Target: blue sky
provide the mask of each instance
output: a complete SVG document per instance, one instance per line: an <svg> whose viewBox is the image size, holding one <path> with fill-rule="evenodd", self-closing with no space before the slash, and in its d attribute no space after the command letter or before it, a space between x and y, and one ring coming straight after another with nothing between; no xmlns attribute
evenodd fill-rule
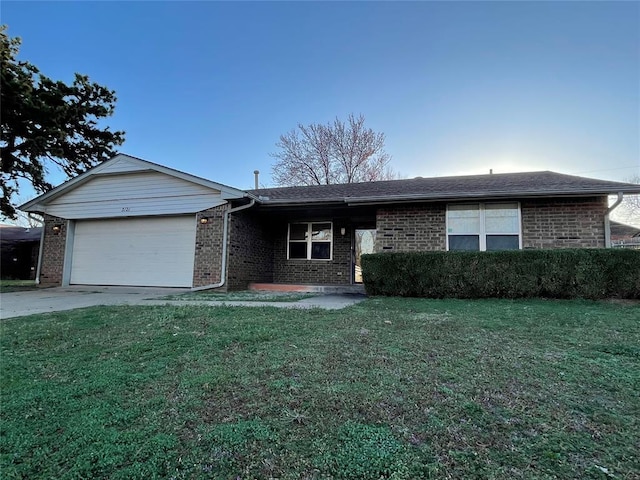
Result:
<svg viewBox="0 0 640 480"><path fill-rule="evenodd" d="M640 174L640 2L379 2L331 3L105 2L3 2L0 15L11 36L22 36L21 58L32 62L51 78L71 81L76 71L118 92L116 114L107 122L112 129L126 130L126 141L120 151L240 188L252 188L254 168L261 171L261 184L271 186L270 171L278 137L300 123L324 122L353 113L365 115L369 127L385 133L393 168L406 177L518 171L547 170L617 180Z"/></svg>

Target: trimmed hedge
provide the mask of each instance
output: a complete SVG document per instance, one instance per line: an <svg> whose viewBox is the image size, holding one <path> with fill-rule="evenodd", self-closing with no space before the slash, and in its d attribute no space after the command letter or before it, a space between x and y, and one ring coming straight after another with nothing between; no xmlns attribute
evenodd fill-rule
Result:
<svg viewBox="0 0 640 480"><path fill-rule="evenodd" d="M485 252L439 252L387 253L363 255L362 260L364 286L368 294L375 295L438 298L452 297L457 298L513 298L534 297L557 298L587 298L591 299L612 298L640 299L640 251L619 249L558 249Z"/></svg>

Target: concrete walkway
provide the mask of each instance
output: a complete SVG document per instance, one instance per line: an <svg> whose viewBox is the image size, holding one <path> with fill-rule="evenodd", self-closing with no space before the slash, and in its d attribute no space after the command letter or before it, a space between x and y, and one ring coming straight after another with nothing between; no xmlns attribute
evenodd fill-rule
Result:
<svg viewBox="0 0 640 480"><path fill-rule="evenodd" d="M189 289L141 287L119 287L73 286L15 292L0 293L0 319L4 319L22 316L81 308L102 305L169 305L184 306L188 305L225 306L247 306L256 307L269 306L274 307L310 309L314 308L333 309L341 309L364 300L365 295L321 295L293 302L235 301L181 300L161 300L160 297L189 292Z"/></svg>
<svg viewBox="0 0 640 480"><path fill-rule="evenodd" d="M101 305L136 305L146 300L189 291L188 289L164 288L110 287L74 286L68 287L48 288L17 292L0 293L0 319L10 318L34 314L52 312Z"/></svg>
<svg viewBox="0 0 640 480"><path fill-rule="evenodd" d="M219 306L269 307L290 308L308 309L319 308L330 310L335 310L344 308L360 302L364 300L366 296L362 294L326 294L291 302L261 301L234 301L218 300L214 301L198 300L181 301L173 300L149 300L142 303L149 305L196 305Z"/></svg>

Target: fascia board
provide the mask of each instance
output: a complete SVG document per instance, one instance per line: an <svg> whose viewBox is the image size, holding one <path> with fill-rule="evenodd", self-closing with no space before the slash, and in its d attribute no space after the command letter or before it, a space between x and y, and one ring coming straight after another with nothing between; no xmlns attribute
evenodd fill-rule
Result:
<svg viewBox="0 0 640 480"><path fill-rule="evenodd" d="M640 185L634 186L625 185L623 189L614 188L610 190L596 189L585 189L577 191L569 191L563 190L542 192L538 191L522 191L518 192L510 191L475 192L460 192L449 194L425 195L390 195L359 197L321 198L311 198L298 200L290 199L275 199L271 200L266 197L261 197L262 204L266 206L302 206L310 204L317 205L337 205L341 204L356 205L365 205L406 202L424 201L428 202L472 199L511 198L538 198L567 197L581 197L593 195L608 195L617 194L621 189L623 194L633 194L640 193Z"/></svg>
<svg viewBox="0 0 640 480"><path fill-rule="evenodd" d="M566 197L582 197L594 195L608 195L617 194L619 191L604 191L599 189L595 190L584 190L573 192L562 191L552 192L498 192L476 193L463 193L427 196L429 195L397 195L391 196L359 197L345 199L345 203L357 205L366 205L388 203L426 201L461 200L467 199L516 198L543 198ZM622 191L627 194L640 193L640 188L635 191Z"/></svg>
<svg viewBox="0 0 640 480"><path fill-rule="evenodd" d="M263 206L267 207L271 206L276 207L303 207L307 205L342 205L346 203L346 199L332 199L328 200L324 199L315 199L293 200L287 199L269 200L264 197L258 197L258 201L260 201Z"/></svg>

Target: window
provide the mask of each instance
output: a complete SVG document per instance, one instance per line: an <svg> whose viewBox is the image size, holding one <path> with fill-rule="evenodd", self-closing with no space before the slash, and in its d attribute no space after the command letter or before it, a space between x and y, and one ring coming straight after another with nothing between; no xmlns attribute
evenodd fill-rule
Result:
<svg viewBox="0 0 640 480"><path fill-rule="evenodd" d="M288 240L288 259L325 260L330 260L332 257L332 222L320 222L316 223L306 222L304 223L293 223L289 224Z"/></svg>
<svg viewBox="0 0 640 480"><path fill-rule="evenodd" d="M449 205L447 209L447 249L451 251L457 250L480 251L510 250L521 248L520 218L519 203L487 203L485 204L465 204Z"/></svg>

